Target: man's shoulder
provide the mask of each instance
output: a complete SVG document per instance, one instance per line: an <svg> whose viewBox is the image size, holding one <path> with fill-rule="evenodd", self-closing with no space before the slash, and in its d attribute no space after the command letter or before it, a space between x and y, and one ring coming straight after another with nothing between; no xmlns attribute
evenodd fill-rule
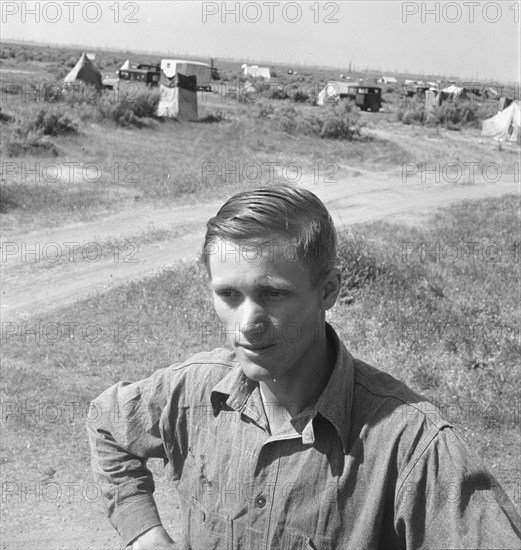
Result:
<svg viewBox="0 0 521 550"><path fill-rule="evenodd" d="M170 370L181 376L187 376L191 378L200 378L202 381L207 378L218 380L224 377L232 370L237 368L238 364L234 359L233 355L229 350L222 348L217 348L210 351L205 351L194 354L182 362L171 365Z"/></svg>
<svg viewBox="0 0 521 550"><path fill-rule="evenodd" d="M364 418L371 417L373 422L377 419L391 423L397 428L413 424L440 429L449 425L443 417L438 406L393 376L359 359L354 359L354 375L353 410Z"/></svg>

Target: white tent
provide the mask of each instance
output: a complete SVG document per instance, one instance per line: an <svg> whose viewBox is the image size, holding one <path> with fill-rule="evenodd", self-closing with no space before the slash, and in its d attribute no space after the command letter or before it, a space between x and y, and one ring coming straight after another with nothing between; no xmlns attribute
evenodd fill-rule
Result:
<svg viewBox="0 0 521 550"><path fill-rule="evenodd" d="M518 138L521 118L519 101L513 101L507 108L490 118L483 121L482 126L482 136L491 138L498 141L504 141L515 142Z"/></svg>
<svg viewBox="0 0 521 550"><path fill-rule="evenodd" d="M269 80L271 77L271 75L269 67L261 67L254 65L248 66L247 64L243 64L241 67L243 70L243 76L250 76L254 78L257 77L263 78Z"/></svg>
<svg viewBox="0 0 521 550"><path fill-rule="evenodd" d="M95 86L97 90L102 90L102 78L101 73L97 70L84 52L72 70L67 75L64 79L64 84L72 84L76 82L83 82L87 84Z"/></svg>
<svg viewBox="0 0 521 550"><path fill-rule="evenodd" d="M208 85L211 80L211 66L205 63L194 61L175 59L162 59L160 64L161 70L167 78L172 78L177 74L181 74L185 76L196 76L197 86L201 86Z"/></svg>
<svg viewBox="0 0 521 550"><path fill-rule="evenodd" d="M379 80L378 78L378 83L393 84L397 83L397 79L395 77L389 76L382 76Z"/></svg>
<svg viewBox="0 0 521 550"><path fill-rule="evenodd" d="M130 68L130 63L128 59L127 59L124 63L120 68L119 70L129 70Z"/></svg>
<svg viewBox="0 0 521 550"><path fill-rule="evenodd" d="M443 89L442 92L453 95L459 95L463 90L463 88L461 87L455 86L457 85L452 84Z"/></svg>
<svg viewBox="0 0 521 550"><path fill-rule="evenodd" d="M349 88L353 86L353 84L348 82L340 81L328 81L325 86L318 95L317 101L317 105L324 105L324 103L329 102L337 101L342 95L348 95L349 91Z"/></svg>
<svg viewBox="0 0 521 550"><path fill-rule="evenodd" d="M197 92L196 91L196 76L185 76L179 73L176 74L170 78L162 71L160 79L160 100L157 109L157 115L160 117L175 118L181 121L194 121L198 120Z"/></svg>

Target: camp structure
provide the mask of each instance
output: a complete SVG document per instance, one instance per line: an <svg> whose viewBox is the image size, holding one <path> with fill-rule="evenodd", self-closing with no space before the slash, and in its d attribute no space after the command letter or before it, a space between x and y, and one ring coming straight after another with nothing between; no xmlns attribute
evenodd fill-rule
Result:
<svg viewBox="0 0 521 550"><path fill-rule="evenodd" d="M446 101L451 101L467 99L469 98L468 91L465 87L461 87L454 84L450 84L450 85L442 89L439 93L437 97L438 106L439 105Z"/></svg>
<svg viewBox="0 0 521 550"><path fill-rule="evenodd" d="M175 118L180 121L193 121L198 120L196 76L185 76L180 73L175 73L172 77L168 77L164 72L161 72L160 83L160 98L157 110L157 116L162 117Z"/></svg>
<svg viewBox="0 0 521 550"><path fill-rule="evenodd" d="M72 70L67 75L64 79L64 85L72 85L76 83L82 82L86 84L94 86L99 92L102 88L102 78L101 74L94 66L84 51L80 58Z"/></svg>
<svg viewBox="0 0 521 550"><path fill-rule="evenodd" d="M196 85L198 90L204 90L211 89L210 83L212 78L212 66L206 63L194 61L177 59L162 59L160 63L161 72L169 79L173 78L176 74L180 74L184 76L192 76L196 78Z"/></svg>
<svg viewBox="0 0 521 550"><path fill-rule="evenodd" d="M377 80L377 83L388 84L395 84L397 83L397 79L395 77L389 76L383 76Z"/></svg>
<svg viewBox="0 0 521 550"><path fill-rule="evenodd" d="M260 67L256 65L251 65L243 64L241 67L244 76L249 76L253 78L263 78L267 80L271 79L270 67Z"/></svg>
<svg viewBox="0 0 521 550"><path fill-rule="evenodd" d="M319 92L317 100L317 105L323 105L327 103L334 102L347 98L354 100L355 104L365 111L370 110L376 113L381 107L381 88L377 87L359 86L349 82L341 81L328 81L323 89Z"/></svg>
<svg viewBox="0 0 521 550"><path fill-rule="evenodd" d="M514 101L507 107L494 116L483 121L482 126L482 137L488 137L498 141L515 142L519 140L520 136L520 121L521 117L520 110L520 101Z"/></svg>

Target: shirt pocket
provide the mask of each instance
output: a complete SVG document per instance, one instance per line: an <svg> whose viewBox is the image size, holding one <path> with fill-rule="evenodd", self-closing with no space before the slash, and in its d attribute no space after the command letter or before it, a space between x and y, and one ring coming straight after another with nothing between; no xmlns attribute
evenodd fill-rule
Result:
<svg viewBox="0 0 521 550"><path fill-rule="evenodd" d="M215 512L208 511L196 498L192 497L189 513L188 524L188 536L192 550L233 550L232 545L232 521L229 519Z"/></svg>

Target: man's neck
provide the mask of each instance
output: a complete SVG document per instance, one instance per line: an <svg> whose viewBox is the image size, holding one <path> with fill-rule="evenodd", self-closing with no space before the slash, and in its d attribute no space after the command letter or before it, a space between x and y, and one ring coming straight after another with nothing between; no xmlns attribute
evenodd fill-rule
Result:
<svg viewBox="0 0 521 550"><path fill-rule="evenodd" d="M325 343L321 353L317 355L316 360L311 364L312 368L299 373L298 379L285 377L281 380L274 379L264 381L259 383L262 396L266 406L276 409L281 408L286 411L286 416L290 418L294 417L304 409L314 404L318 399L328 383L336 359L334 345Z"/></svg>

